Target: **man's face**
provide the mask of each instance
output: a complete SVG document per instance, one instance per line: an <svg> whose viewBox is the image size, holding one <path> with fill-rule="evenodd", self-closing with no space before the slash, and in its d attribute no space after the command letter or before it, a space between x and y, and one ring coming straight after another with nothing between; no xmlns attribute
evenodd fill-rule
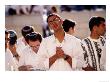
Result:
<svg viewBox="0 0 110 82"><path fill-rule="evenodd" d="M105 22L100 22L102 23L98 26L97 30L98 29L97 31L99 35L103 36L104 35L106 31L106 27Z"/></svg>
<svg viewBox="0 0 110 82"><path fill-rule="evenodd" d="M37 39L37 41L30 41L29 39L29 45L34 52L37 53L39 49L40 45L40 43Z"/></svg>
<svg viewBox="0 0 110 82"><path fill-rule="evenodd" d="M53 16L49 17L48 20L48 24L51 29L55 31L56 31L61 28L63 21L60 19L61 18L56 15Z"/></svg>
<svg viewBox="0 0 110 82"><path fill-rule="evenodd" d="M9 34L5 34L5 47L6 49L9 42Z"/></svg>

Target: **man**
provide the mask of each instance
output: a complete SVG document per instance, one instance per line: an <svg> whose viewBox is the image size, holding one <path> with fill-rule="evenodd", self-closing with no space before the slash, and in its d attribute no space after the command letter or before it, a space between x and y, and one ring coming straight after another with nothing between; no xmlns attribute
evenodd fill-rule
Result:
<svg viewBox="0 0 110 82"><path fill-rule="evenodd" d="M75 22L71 20L65 19L63 22L63 27L64 31L68 34L73 35L74 33L75 27L74 29L75 25Z"/></svg>
<svg viewBox="0 0 110 82"><path fill-rule="evenodd" d="M9 39L10 36L8 31L6 29L5 31L5 70L8 71L12 71L19 70L16 68L18 68L16 64L16 62L13 56L13 55L9 49L9 43L10 37Z"/></svg>
<svg viewBox="0 0 110 82"><path fill-rule="evenodd" d="M26 55L22 55L20 58L19 65L19 70L22 71L29 71L33 69L34 70L35 68L35 70L39 68L39 66L37 64L37 54L40 44L42 40L42 38L40 34L35 32L31 32L33 33L27 34L25 38L27 43L28 43L28 46L23 50L22 54L24 54Z"/></svg>
<svg viewBox="0 0 110 82"><path fill-rule="evenodd" d="M17 44L16 46L17 42L17 35L15 31L13 30L8 30L9 34L10 34L9 47L10 51L12 52L13 56L17 62L19 62L19 58L20 58L19 54L17 50Z"/></svg>
<svg viewBox="0 0 110 82"><path fill-rule="evenodd" d="M85 60L85 65L83 69L87 71L91 71L91 70L95 71L99 71L103 70L103 71L105 70L106 56L105 50L106 52L105 46L106 48L105 44L105 40L104 36L101 36L105 34L106 28L105 23L105 19L102 17L92 17L89 22L89 28L91 32L90 36L82 40L82 42L85 48L83 48L85 52L84 58Z"/></svg>
<svg viewBox="0 0 110 82"><path fill-rule="evenodd" d="M61 18L56 14L52 13L54 14L50 14L47 19L48 24L51 30L52 29L54 32L54 34L44 39L41 44L38 52L39 59L42 59L41 62L43 61L43 63L45 67L46 70L64 71L79 70L81 70L83 61L82 49L80 43L80 41L76 38L70 35L65 33L62 27L63 22Z"/></svg>
<svg viewBox="0 0 110 82"><path fill-rule="evenodd" d="M21 55L22 50L28 45L26 41L25 40L26 35L32 32L34 32L34 27L30 26L25 26L21 29L22 37L20 37L17 41L17 50Z"/></svg>

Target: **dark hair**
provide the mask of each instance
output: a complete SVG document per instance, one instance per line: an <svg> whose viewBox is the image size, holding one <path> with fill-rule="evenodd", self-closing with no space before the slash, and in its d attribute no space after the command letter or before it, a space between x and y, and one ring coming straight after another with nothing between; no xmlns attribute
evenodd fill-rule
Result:
<svg viewBox="0 0 110 82"><path fill-rule="evenodd" d="M53 16L56 16L60 18L60 16L58 14L54 13L50 14L49 14L47 18L47 23L48 21L48 19Z"/></svg>
<svg viewBox="0 0 110 82"><path fill-rule="evenodd" d="M26 35L32 32L34 32L34 30L33 26L24 26L21 31L23 37L25 38Z"/></svg>
<svg viewBox="0 0 110 82"><path fill-rule="evenodd" d="M5 30L5 34L9 34L8 30Z"/></svg>
<svg viewBox="0 0 110 82"><path fill-rule="evenodd" d="M92 30L95 25L98 26L102 23L100 22L105 22L105 19L102 17L92 17L89 22L89 28L91 32Z"/></svg>
<svg viewBox="0 0 110 82"><path fill-rule="evenodd" d="M74 28L75 24L75 22L67 19L66 18L63 22L63 28L65 32L68 32L71 27Z"/></svg>
<svg viewBox="0 0 110 82"><path fill-rule="evenodd" d="M51 9L55 12L57 12L57 10L55 6L51 7Z"/></svg>
<svg viewBox="0 0 110 82"><path fill-rule="evenodd" d="M10 34L10 38L9 43L10 45L14 45L17 41L17 35L15 31L13 30L8 30L9 34Z"/></svg>
<svg viewBox="0 0 110 82"><path fill-rule="evenodd" d="M27 34L25 38L26 42L29 43L29 39L31 41L37 41L38 40L41 44L42 38L41 34L34 32Z"/></svg>

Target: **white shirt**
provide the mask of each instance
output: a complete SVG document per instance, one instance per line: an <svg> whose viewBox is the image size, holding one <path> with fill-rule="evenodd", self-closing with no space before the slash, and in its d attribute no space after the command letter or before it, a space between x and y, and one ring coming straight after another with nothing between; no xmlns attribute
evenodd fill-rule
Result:
<svg viewBox="0 0 110 82"><path fill-rule="evenodd" d="M41 44L39 49L38 53L37 53L41 62L43 61L44 65L45 65L45 69L48 70L63 71L79 70L81 70L83 62L83 58L82 49L79 39L78 39L71 35L67 34L66 33L63 41L63 42L59 44L56 40L54 35L52 35L44 39ZM56 51L56 47L62 47L62 49L64 52L66 54L72 57L72 69L69 64L69 63L62 58L56 60L50 68L49 67L49 58L53 56L54 54L55 56Z"/></svg>
<svg viewBox="0 0 110 82"><path fill-rule="evenodd" d="M84 67L86 67L89 62L89 64L90 66L95 67L96 70L100 71L101 70L105 70L105 67L106 63L105 65L106 61L106 50L105 46L106 48L105 42L105 38L101 36L99 39L93 39L90 37L88 37L82 40L82 44L84 45L86 51L85 54L86 52L85 59L85 63ZM90 49L88 46L88 41L89 43ZM98 57L100 54L101 58ZM99 52L96 50L99 49ZM100 59L100 64L99 62ZM98 47L97 45L98 43Z"/></svg>
<svg viewBox="0 0 110 82"><path fill-rule="evenodd" d="M8 71L17 71L18 69L18 62L13 56L13 55L9 49L6 49L5 56L5 70Z"/></svg>
<svg viewBox="0 0 110 82"><path fill-rule="evenodd" d="M17 42L17 46L16 44L17 48L17 51L21 57L22 52L26 47L28 44L26 43L25 42L24 38L22 37L18 39Z"/></svg>
<svg viewBox="0 0 110 82"><path fill-rule="evenodd" d="M41 64L39 65L36 63L38 62L37 58L37 54L28 46L26 47L25 48L23 51L19 61L19 66L26 65L31 65L33 68L38 69L42 67L39 67L40 65L43 66Z"/></svg>

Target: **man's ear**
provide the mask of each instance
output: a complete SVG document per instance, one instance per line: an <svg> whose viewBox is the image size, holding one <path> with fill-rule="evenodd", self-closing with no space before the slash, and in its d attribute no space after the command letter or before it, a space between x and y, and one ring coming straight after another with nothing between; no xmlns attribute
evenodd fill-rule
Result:
<svg viewBox="0 0 110 82"><path fill-rule="evenodd" d="M96 31L97 30L97 26L95 25L92 30L92 31Z"/></svg>
<svg viewBox="0 0 110 82"><path fill-rule="evenodd" d="M75 28L71 27L70 26L70 30L74 30L75 32Z"/></svg>

